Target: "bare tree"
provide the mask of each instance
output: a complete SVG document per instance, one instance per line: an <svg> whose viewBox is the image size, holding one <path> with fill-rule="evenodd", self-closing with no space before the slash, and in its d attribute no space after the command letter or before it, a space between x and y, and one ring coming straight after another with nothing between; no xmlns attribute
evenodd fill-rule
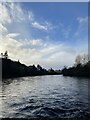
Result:
<svg viewBox="0 0 90 120"><path fill-rule="evenodd" d="M81 64L83 65L87 63L88 61L88 55L86 54L82 54L84 55L78 55L75 60L76 65Z"/></svg>
<svg viewBox="0 0 90 120"><path fill-rule="evenodd" d="M75 60L76 65L81 64L81 58L82 60L81 55L78 55Z"/></svg>
<svg viewBox="0 0 90 120"><path fill-rule="evenodd" d="M81 62L82 64L86 64L88 61L88 56L89 55L85 54L81 56L83 57L82 58Z"/></svg>

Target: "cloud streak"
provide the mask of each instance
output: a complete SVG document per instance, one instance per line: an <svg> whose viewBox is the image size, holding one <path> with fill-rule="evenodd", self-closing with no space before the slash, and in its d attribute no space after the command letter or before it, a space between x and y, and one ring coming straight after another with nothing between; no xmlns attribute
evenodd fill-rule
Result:
<svg viewBox="0 0 90 120"><path fill-rule="evenodd" d="M36 28L40 30L48 31L53 29L54 27L52 24L46 21L42 24L38 22L34 21L33 23L32 21L32 25L35 29Z"/></svg>
<svg viewBox="0 0 90 120"><path fill-rule="evenodd" d="M37 22L33 22L32 25L34 27L41 30L46 30L47 32L48 28L48 27L44 25L42 25Z"/></svg>
<svg viewBox="0 0 90 120"><path fill-rule="evenodd" d="M85 35L89 36L87 35L89 33L86 31L88 31L88 17L78 17L77 20L79 25L78 26L77 30L75 34L75 36L79 37L80 36L81 38L81 35L85 34ZM87 32L87 33L87 34L86 34L84 33Z"/></svg>

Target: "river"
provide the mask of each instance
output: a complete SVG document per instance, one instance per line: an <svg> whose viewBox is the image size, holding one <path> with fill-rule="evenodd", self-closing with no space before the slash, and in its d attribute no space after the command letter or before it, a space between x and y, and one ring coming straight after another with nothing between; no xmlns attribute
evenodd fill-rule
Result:
<svg viewBox="0 0 90 120"><path fill-rule="evenodd" d="M1 111L3 119L4 118L49 118L66 118L70 119L71 118L75 119L80 118L85 120L85 119L89 120L90 114L88 102L88 85L89 79L87 78L79 78L69 77L65 77L61 75L49 75L45 76L41 76L29 77L24 77L11 79L3 80L5 82L2 82L2 107Z"/></svg>

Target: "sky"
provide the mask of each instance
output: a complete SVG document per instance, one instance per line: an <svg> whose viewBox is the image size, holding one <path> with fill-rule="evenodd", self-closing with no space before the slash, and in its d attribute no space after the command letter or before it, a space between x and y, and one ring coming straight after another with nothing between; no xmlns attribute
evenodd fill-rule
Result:
<svg viewBox="0 0 90 120"><path fill-rule="evenodd" d="M21 63L23 63L27 65L31 65L35 64L35 65L39 64L43 67L47 69L51 68L55 69L59 69L65 66L70 66L74 65L76 56L80 54L88 53L88 3L86 2L57 2L59 3L52 2L48 2L44 3L40 2L21 2L15 3L11 2L9 3L5 2L4 4L0 3L0 52L3 53L7 50L8 52L9 58L16 61L19 59Z"/></svg>

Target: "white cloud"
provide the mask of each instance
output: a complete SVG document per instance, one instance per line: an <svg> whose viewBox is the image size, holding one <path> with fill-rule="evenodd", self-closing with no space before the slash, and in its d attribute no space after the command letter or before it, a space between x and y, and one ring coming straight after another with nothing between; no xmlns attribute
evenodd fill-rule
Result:
<svg viewBox="0 0 90 120"><path fill-rule="evenodd" d="M19 33L10 33L5 36L8 38L13 38L19 36Z"/></svg>
<svg viewBox="0 0 90 120"><path fill-rule="evenodd" d="M41 46L43 44L41 39L36 39L38 40L31 40L30 43L35 46Z"/></svg>
<svg viewBox="0 0 90 120"><path fill-rule="evenodd" d="M1 23L0 24L0 32L3 33L8 31L6 27Z"/></svg>
<svg viewBox="0 0 90 120"><path fill-rule="evenodd" d="M39 48L43 46L44 44L42 39L28 39L30 40L26 39L24 40L20 39L19 42L21 42L23 45L23 47L35 48L35 47Z"/></svg>
<svg viewBox="0 0 90 120"><path fill-rule="evenodd" d="M11 20L8 9L5 7L6 6L2 4L4 3L0 3L0 23L4 23L3 24L7 23L11 23Z"/></svg>
<svg viewBox="0 0 90 120"><path fill-rule="evenodd" d="M4 2L2 5L0 2L0 14L1 18L0 16L0 21L5 24L6 23L10 23L14 21L15 22L20 22L24 21L28 19L31 21L35 20L34 19L34 15L31 11L27 11L23 10L21 4L19 3L11 2L7 3L9 2Z"/></svg>
<svg viewBox="0 0 90 120"><path fill-rule="evenodd" d="M11 19L13 21L21 22L21 21L25 20L25 16L26 17L24 12L21 7L19 3L15 3L11 2L12 3L5 3L4 5L7 9L8 10L10 11L8 12Z"/></svg>
<svg viewBox="0 0 90 120"><path fill-rule="evenodd" d="M83 22L87 23L88 21L88 17L83 17L85 18L79 17L78 16L77 20L79 23L83 23Z"/></svg>
<svg viewBox="0 0 90 120"><path fill-rule="evenodd" d="M10 58L14 59L15 60L21 59L19 60L26 64L28 64L28 65L33 63L34 61L34 64L36 60L37 61L40 56L38 50L34 48L33 49L29 48L24 48L24 46L23 48L24 44L20 42L15 39L8 36L9 37L5 36L7 37L2 37L0 40L0 50L1 52L5 52L7 50L9 53Z"/></svg>
<svg viewBox="0 0 90 120"><path fill-rule="evenodd" d="M50 22L44 21L44 23L42 23L42 24L34 20L32 23L32 26L35 28L42 30L49 31L47 30L52 30L54 27Z"/></svg>
<svg viewBox="0 0 90 120"><path fill-rule="evenodd" d="M85 34L86 31L87 33L86 35L88 35L88 21L88 17L78 17L77 19L78 23L78 27L76 33L75 31L75 36L80 37L84 34ZM87 36L85 36L85 37L86 37Z"/></svg>
<svg viewBox="0 0 90 120"><path fill-rule="evenodd" d="M26 44L20 42L13 38L10 37L12 36L4 37L0 40L0 45L3 47L0 47L0 51L3 52L7 50L9 53L10 58L15 59L13 60L18 60L18 59L22 62L28 65L33 64L40 64L44 67L48 68L53 67L59 69L60 67L64 67L62 66L67 63L67 65L70 65L74 63L74 60L76 52L71 50L74 50L71 48L69 48L64 45L60 44L56 44L56 45L52 43L53 44L49 43L48 44L45 48L44 45L43 41L44 42L43 40L42 42L42 48L38 49L36 47L34 48L26 48L22 47ZM35 45L39 45L41 42L41 40L31 40L33 41L32 44Z"/></svg>
<svg viewBox="0 0 90 120"><path fill-rule="evenodd" d="M48 27L45 25L41 25L41 24L37 22L33 22L32 25L33 27L43 30L48 30Z"/></svg>
<svg viewBox="0 0 90 120"><path fill-rule="evenodd" d="M47 46L47 47L44 48L41 50L41 53L42 53L42 59L43 59L43 61L41 61L41 64L43 62L43 64L45 64L46 66L47 66L47 68L53 67L59 69L60 67L63 67L64 65L70 66L74 64L74 61L77 54L77 53L75 50L73 50L74 49L66 46L62 44L57 44L55 45L55 44L51 44L49 43ZM45 63L43 61L45 61ZM46 65L45 63L47 63Z"/></svg>

